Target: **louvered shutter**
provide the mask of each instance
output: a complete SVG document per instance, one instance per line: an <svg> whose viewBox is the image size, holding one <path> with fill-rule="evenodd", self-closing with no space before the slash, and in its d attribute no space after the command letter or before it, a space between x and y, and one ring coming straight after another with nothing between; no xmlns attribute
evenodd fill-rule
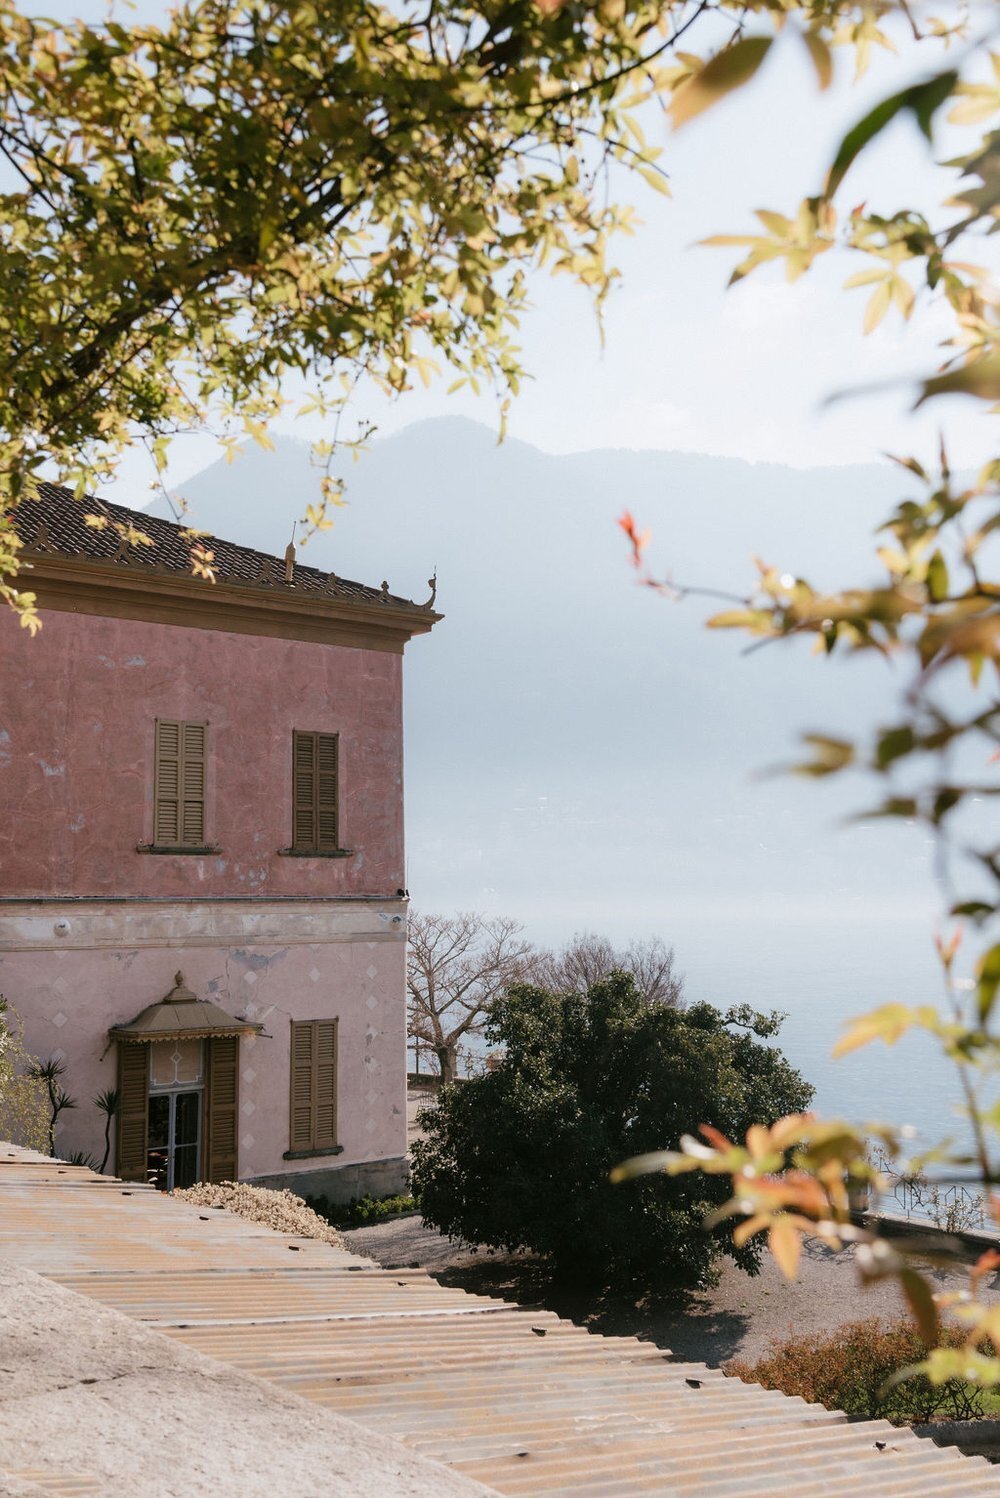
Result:
<svg viewBox="0 0 1000 1498"><path fill-rule="evenodd" d="M119 1108L117 1124L117 1175L124 1180L145 1182L146 1178L148 1143L148 1093L149 1049L147 1045L120 1042L118 1074Z"/></svg>
<svg viewBox="0 0 1000 1498"><path fill-rule="evenodd" d="M312 1022L300 1023L293 1022L291 1028L290 1149L294 1151L312 1149L313 1127L313 1089L314 1067L313 1062L314 1028Z"/></svg>
<svg viewBox="0 0 1000 1498"><path fill-rule="evenodd" d="M155 729L154 828L153 837L155 845L176 846L180 839L181 815L181 723L157 719Z"/></svg>
<svg viewBox="0 0 1000 1498"><path fill-rule="evenodd" d="M337 781L338 737L330 734L316 734L316 848L325 850L336 849L338 845Z"/></svg>
<svg viewBox="0 0 1000 1498"><path fill-rule="evenodd" d="M293 1022L291 1028L290 1150L294 1151L331 1148L337 1144L336 1124L337 1020Z"/></svg>
<svg viewBox="0 0 1000 1498"><path fill-rule="evenodd" d="M334 1147L337 1143L336 1114L336 1058L337 1020L315 1022L315 1103L314 1148Z"/></svg>
<svg viewBox="0 0 1000 1498"><path fill-rule="evenodd" d="M205 841L205 798L206 724L166 720L156 720L153 843L162 846L202 846Z"/></svg>
<svg viewBox="0 0 1000 1498"><path fill-rule="evenodd" d="M183 723L181 727L182 756L181 769L182 804L180 838L181 843L188 846L202 846L205 841L205 768L206 726L199 723Z"/></svg>
<svg viewBox="0 0 1000 1498"><path fill-rule="evenodd" d="M316 734L294 731L293 736L293 844L294 848L309 849L315 847L316 766L315 762Z"/></svg>
<svg viewBox="0 0 1000 1498"><path fill-rule="evenodd" d="M205 1179L210 1182L237 1179L238 1165L238 1081L239 1037L218 1037L208 1043L208 1062L206 1116Z"/></svg>

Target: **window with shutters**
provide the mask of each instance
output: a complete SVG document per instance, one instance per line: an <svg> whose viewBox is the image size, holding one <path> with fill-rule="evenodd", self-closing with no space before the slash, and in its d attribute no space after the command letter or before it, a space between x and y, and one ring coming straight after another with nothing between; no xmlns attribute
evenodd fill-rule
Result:
<svg viewBox="0 0 1000 1498"><path fill-rule="evenodd" d="M285 1158L293 1158L301 1154L338 1152L336 1107L337 1087L337 1019L297 1022L291 1023L290 1090L290 1147Z"/></svg>
<svg viewBox="0 0 1000 1498"><path fill-rule="evenodd" d="M215 1183L238 1178L239 1037L210 1035L203 1040L144 1043L119 1043L117 1159L117 1174L126 1181L147 1181L166 1191L202 1180Z"/></svg>
<svg viewBox="0 0 1000 1498"><path fill-rule="evenodd" d="M293 735L293 823L292 849L296 852L339 852L338 797L338 734L296 731Z"/></svg>
<svg viewBox="0 0 1000 1498"><path fill-rule="evenodd" d="M177 848L204 847L206 838L205 821L206 753L207 724L157 719L155 727L155 754L153 842L155 847Z"/></svg>

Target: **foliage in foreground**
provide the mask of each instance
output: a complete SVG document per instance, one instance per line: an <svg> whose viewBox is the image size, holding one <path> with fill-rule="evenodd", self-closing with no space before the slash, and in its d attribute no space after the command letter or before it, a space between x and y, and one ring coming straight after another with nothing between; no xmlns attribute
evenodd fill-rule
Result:
<svg viewBox="0 0 1000 1498"><path fill-rule="evenodd" d="M611 235L634 230L632 211L611 202L608 166L621 162L662 192L668 181L639 119L643 104L661 104L679 126L766 66L808 54L821 88L835 73L831 49L852 51L862 72L873 47L893 47L904 26L917 27L909 0L620 0L527 0L343 1L335 5L251 0L185 0L155 23L112 10L104 20L55 22L0 0L0 148L9 185L0 202L0 594L37 628L36 595L16 587L19 541L5 512L48 462L81 492L99 482L138 432L161 476L173 434L209 425L230 449L244 436L268 445L267 424L287 403L289 378L307 381L306 409L327 421L315 455L324 474L306 519L321 527L342 486L328 469L346 403L360 381L398 393L450 366L457 384L495 385L505 405L523 373L517 338L531 272L543 266L575 278L602 303L616 274L607 257ZM778 258L797 276L841 236L865 255L875 320L894 304L907 315L914 299L900 261L923 250L930 232L912 212L886 221L857 208L838 230L832 194L872 130L842 153L825 192L807 200L795 218L765 214L739 271ZM957 263L943 267L936 242L934 274L962 299L974 354L988 348L977 276ZM925 126L946 95L969 89L950 68L894 104ZM199 542L191 546L194 571L212 576L213 552ZM122 523L121 539L141 555L145 534ZM959 27L928 19L925 34L938 39Z"/></svg>
<svg viewBox="0 0 1000 1498"><path fill-rule="evenodd" d="M722 1127L744 1128L754 1120L808 1105L813 1091L777 1050L759 1042L777 1031L779 1020L742 1008L725 1015L702 1003L685 1010L647 1000L630 976L618 972L581 995L516 985L493 1008L486 1035L502 1051L494 1070L441 1091L437 1106L420 1115L427 1137L413 1146L413 1178L426 1222L468 1242L506 1250L525 1249L545 1257L561 1276L605 1283L641 1283L668 1292L710 1283L714 1262L723 1250L751 1273L760 1261L757 1244L736 1246L724 1231L710 1238L701 1231L704 1215L726 1199L720 1183L705 1179L652 1177L617 1189L608 1180L614 1162L667 1138L675 1140L706 1115Z"/></svg>
<svg viewBox="0 0 1000 1498"><path fill-rule="evenodd" d="M892 1383L894 1376L924 1360L929 1350L913 1321L906 1319L891 1322L878 1318L869 1318L842 1325L831 1334L812 1334L775 1342L768 1353L755 1362L734 1358L723 1368L727 1374L865 1418L885 1418L898 1425L940 1420L964 1420L978 1418L985 1413L986 1392L957 1377L936 1385L922 1374ZM955 1328L943 1331L943 1346L959 1347L963 1338Z"/></svg>
<svg viewBox="0 0 1000 1498"><path fill-rule="evenodd" d="M862 654L892 663L897 688L887 693L884 716L856 741L834 731L806 734L807 756L794 770L815 780L860 773L878 788L866 818L898 818L931 844L942 913L935 939L942 971L942 1003L892 1001L853 1021L834 1054L874 1043L894 1045L912 1030L930 1037L958 1076L963 1094L964 1136L921 1141L921 1153L907 1158L908 1130L881 1123L791 1117L729 1136L707 1126L671 1150L623 1165L619 1180L647 1170L729 1177L732 1195L723 1210L741 1244L763 1234L786 1276L795 1276L804 1235L818 1235L835 1247L851 1241L862 1280L897 1279L929 1349L920 1369L936 1384L959 1378L1000 1387L1000 1309L978 1298L984 1277L1000 1268L1000 1253L991 1248L970 1268L970 1292L941 1294L905 1242L892 1243L852 1221L847 1182L885 1187L866 1151L866 1137L879 1142L892 1173L908 1178L925 1173L932 1188L986 1189L988 1214L1000 1227L1000 1025L1000 776L1000 602L996 542L1000 521L1000 460L996 449L975 475L955 471L943 434L936 453L896 455L905 488L872 543L879 569L829 588L797 575L780 555L758 560L756 578L708 621L712 628L744 631L756 646L808 640L819 655ZM741 248L731 281L780 263L790 281L844 252L854 268L844 286L865 289L864 331L919 309L943 327L942 361L935 371L913 372L916 405L951 394L974 398L996 413L1000 392L1000 301L993 236L1000 225L1000 63L995 30L976 30L976 9L949 8L969 44L943 59L940 45L947 27L918 6L891 3L871 9L874 30L904 16L929 71L916 84L906 79L853 126L827 163L817 163L817 192L784 214L762 209L759 232L718 236L708 243ZM854 164L892 122L908 116L940 153L939 117L961 130L951 151L949 197L934 211L898 203L891 185L854 209ZM650 537L627 512L621 518L640 582L674 598L709 591L651 573L644 557ZM949 1308L965 1332L960 1347L943 1329L941 1313ZM877 387L859 382L858 397L866 400Z"/></svg>

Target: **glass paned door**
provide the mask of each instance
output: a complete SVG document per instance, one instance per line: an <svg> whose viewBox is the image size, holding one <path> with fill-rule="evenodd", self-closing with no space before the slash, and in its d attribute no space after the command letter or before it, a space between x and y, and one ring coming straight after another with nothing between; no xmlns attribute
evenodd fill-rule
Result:
<svg viewBox="0 0 1000 1498"><path fill-rule="evenodd" d="M194 1185L199 1177L200 1130L202 1095L200 1091L189 1091L172 1095L174 1114L173 1171L169 1190L175 1187L184 1188Z"/></svg>
<svg viewBox="0 0 1000 1498"><path fill-rule="evenodd" d="M199 1178L202 1095L200 1090L153 1093L149 1096L147 1179L160 1190L170 1191L194 1185Z"/></svg>

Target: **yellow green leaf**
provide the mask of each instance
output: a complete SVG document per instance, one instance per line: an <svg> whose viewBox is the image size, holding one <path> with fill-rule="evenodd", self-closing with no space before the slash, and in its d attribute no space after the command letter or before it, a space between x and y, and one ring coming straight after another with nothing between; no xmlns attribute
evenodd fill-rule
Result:
<svg viewBox="0 0 1000 1498"><path fill-rule="evenodd" d="M832 81L833 71L833 61L831 52L823 38L814 30L809 30L803 33L803 39L808 50L816 72L819 85L821 90L826 90Z"/></svg>
<svg viewBox="0 0 1000 1498"><path fill-rule="evenodd" d="M745 37L716 55L674 94L669 111L675 129L704 111L730 92L746 84L755 74L761 65L771 45L771 39L763 36Z"/></svg>
<svg viewBox="0 0 1000 1498"><path fill-rule="evenodd" d="M773 1220L768 1237L768 1246L786 1280L792 1280L796 1278L801 1252L801 1241L799 1233L791 1221L785 1216L778 1216Z"/></svg>

